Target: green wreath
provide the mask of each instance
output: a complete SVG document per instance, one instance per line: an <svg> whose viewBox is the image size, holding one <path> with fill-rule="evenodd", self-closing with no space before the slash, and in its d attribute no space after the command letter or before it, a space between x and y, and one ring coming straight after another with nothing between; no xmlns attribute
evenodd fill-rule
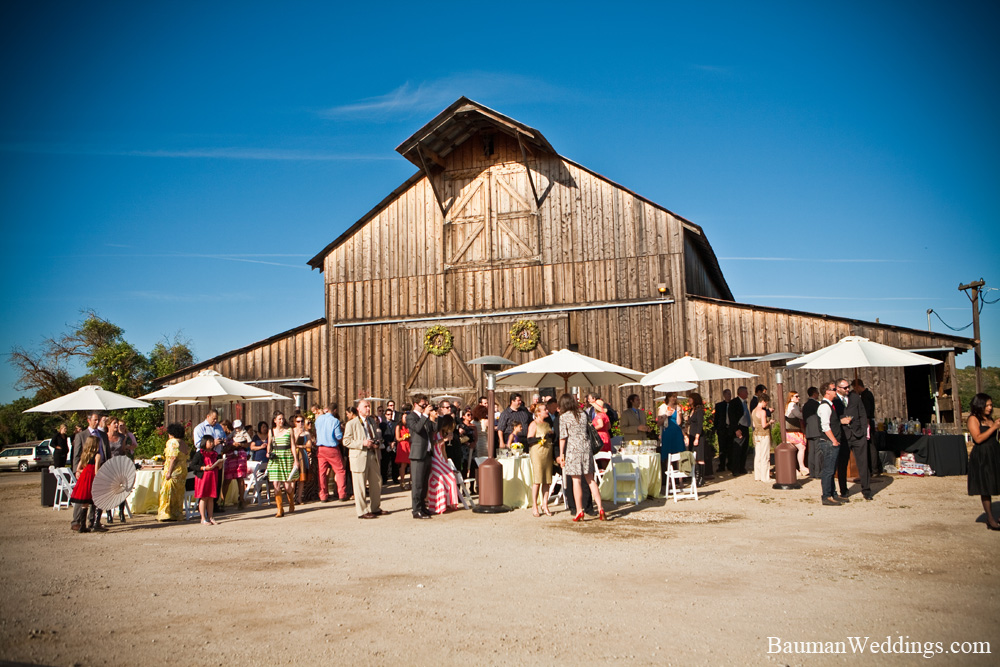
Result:
<svg viewBox="0 0 1000 667"><path fill-rule="evenodd" d="M427 351L432 354L439 357L444 355L451 351L453 347L453 335L451 331L442 325L435 325L428 329L424 337L424 346Z"/></svg>
<svg viewBox="0 0 1000 667"><path fill-rule="evenodd" d="M540 341L540 331L538 326L533 320L521 320L512 326L509 333L512 345L518 350L523 352L527 352L535 349Z"/></svg>

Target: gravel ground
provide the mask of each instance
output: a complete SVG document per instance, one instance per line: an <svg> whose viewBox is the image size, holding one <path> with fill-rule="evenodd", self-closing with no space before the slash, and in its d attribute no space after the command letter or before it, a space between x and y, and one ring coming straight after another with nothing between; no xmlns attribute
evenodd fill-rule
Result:
<svg viewBox="0 0 1000 667"><path fill-rule="evenodd" d="M562 506L553 518L533 518L528 510L486 516L459 511L422 522L409 516L409 493L385 486L383 506L392 513L373 521L357 521L352 503L307 504L279 521L270 507L219 514L220 526L156 523L152 515L138 517L103 534L71 534L69 512L40 507L37 474L0 474L0 660L53 665L220 664L503 664L522 665L634 663L647 664L910 664L926 660L918 655L848 654L768 654L772 636L783 642L846 642L853 636L942 644L935 664L998 664L994 656L948 654L952 642L989 642L993 654L1000 653L998 533L985 530L979 500L965 495L965 478L880 478L873 503L858 500L840 508L821 507L815 480L796 491L777 491L748 477L715 479L698 502L651 501L616 508L609 523L573 524Z"/></svg>

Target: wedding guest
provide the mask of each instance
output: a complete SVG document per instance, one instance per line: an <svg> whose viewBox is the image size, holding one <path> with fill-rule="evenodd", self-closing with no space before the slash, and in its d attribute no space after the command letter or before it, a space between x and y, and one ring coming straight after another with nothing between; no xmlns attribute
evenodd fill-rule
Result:
<svg viewBox="0 0 1000 667"><path fill-rule="evenodd" d="M688 440L690 449L695 452L698 477L703 480L713 479L712 470L712 463L714 452L707 438L704 434L704 399L698 392L692 392L689 396L691 412L688 422Z"/></svg>
<svg viewBox="0 0 1000 667"><path fill-rule="evenodd" d="M1000 530L1000 525L992 510L992 497L1000 494L1000 442L998 442L998 432L1000 421L992 418L993 405L992 398L984 393L977 393L970 402L970 414L967 420L968 431L974 444L969 455L967 482L968 494L980 496L985 515L987 529L992 530Z"/></svg>
<svg viewBox="0 0 1000 667"><path fill-rule="evenodd" d="M790 391L785 411L786 431L787 442L796 447L799 475L808 476L809 470L805 463L806 447L804 432L804 420L802 411L800 407L800 397L797 391Z"/></svg>
<svg viewBox="0 0 1000 667"><path fill-rule="evenodd" d="M316 420L316 446L318 462L319 494L321 502L327 502L331 499L329 488L329 477L332 470L336 490L335 497L342 501L348 500L346 481L346 472L343 461L344 457L342 446L343 432L342 425L337 415L338 404L334 402L327 407L326 411L319 415Z"/></svg>
<svg viewBox="0 0 1000 667"><path fill-rule="evenodd" d="M596 466L586 434L586 427L589 420L580 408L575 398L571 394L565 393L559 399L560 416L559 421L559 429L560 454L557 460L566 475L572 478L575 506L579 510L573 521L578 522L583 520L584 513L582 509L583 505L582 487L584 480L590 489L592 497L599 507L599 520L606 520L605 512L600 504L600 493L594 477Z"/></svg>
<svg viewBox="0 0 1000 667"><path fill-rule="evenodd" d="M363 399L358 402L356 409L357 417L348 421L345 427L343 444L349 451L353 480L356 512L359 519L372 519L387 513L380 508L381 498L381 476L378 458L381 442L381 436L375 418L371 416L371 403ZM367 484L370 503L365 498Z"/></svg>
<svg viewBox="0 0 1000 667"><path fill-rule="evenodd" d="M109 443L106 450L108 454L107 460L120 456L126 456L129 448L129 442L125 434L120 431L119 426L120 421L116 418L112 417L107 421ZM123 501L119 506L119 520L122 524L126 523L124 515L126 502ZM107 521L108 525L113 523L113 510L106 510Z"/></svg>
<svg viewBox="0 0 1000 667"><path fill-rule="evenodd" d="M87 516L93 505L92 488L94 477L101 464L100 440L97 436L89 435L83 442L80 448L79 462L75 471L77 480L70 498L70 503L74 505L71 529L76 532L84 533L89 532L86 524ZM90 530L107 531L98 522Z"/></svg>
<svg viewBox="0 0 1000 667"><path fill-rule="evenodd" d="M165 446L164 453L163 483L160 490L157 520L162 522L169 521L179 521L183 516L183 501L185 493L185 480L188 470L188 462L190 454L189 446L184 440L184 427L179 423L172 423L167 426L167 434L169 438Z"/></svg>
<svg viewBox="0 0 1000 667"><path fill-rule="evenodd" d="M518 444L522 444L522 436L524 428L520 422L516 422L512 425L512 429L504 445L505 449L513 449L513 445Z"/></svg>
<svg viewBox="0 0 1000 667"><path fill-rule="evenodd" d="M807 401L801 406L802 418L802 426L806 441L807 470L810 477L820 479L823 465L819 455L819 447L813 442L818 436L817 428L809 429L809 424L815 420L821 398L817 387L811 385L807 390Z"/></svg>
<svg viewBox="0 0 1000 667"><path fill-rule="evenodd" d="M102 462L107 456L108 435L100 426L105 417L100 412L92 411L86 414L87 428L83 429L74 436L73 445L71 455L73 463L74 475L79 468L79 463L86 440L90 435L98 438L98 454ZM89 521L91 530L102 531L107 530L101 525L103 513L91 503L89 507Z"/></svg>
<svg viewBox="0 0 1000 667"><path fill-rule="evenodd" d="M258 422L256 433L249 446L249 455L250 459L259 463L258 472L262 471L267 466L267 446L269 431L269 427L267 421Z"/></svg>
<svg viewBox="0 0 1000 667"><path fill-rule="evenodd" d="M307 447L308 431L304 422L304 417L300 414L295 414L292 418L292 438L296 445L296 456L295 460L299 471L299 475L296 483L295 502L301 504L304 484L308 477L309 467L309 459Z"/></svg>
<svg viewBox="0 0 1000 667"><path fill-rule="evenodd" d="M215 439L212 434L206 434L201 441L199 451L195 453L190 464L195 476L195 484L194 495L198 500L199 510L202 525L218 525L214 518L214 501L218 495L218 486L220 470L223 462L221 458L214 448Z"/></svg>
<svg viewBox="0 0 1000 667"><path fill-rule="evenodd" d="M627 409L622 413L619 426L624 441L635 440L641 440L647 438L648 430L646 419L646 414L641 408L641 398L636 394L630 394L627 399Z"/></svg>
<svg viewBox="0 0 1000 667"><path fill-rule="evenodd" d="M445 444L451 441L455 427L454 418L450 415L439 416L432 452L430 473L427 483L427 493L425 506L431 514L442 514L451 509L455 509L459 504L457 480L450 467Z"/></svg>
<svg viewBox="0 0 1000 667"><path fill-rule="evenodd" d="M229 489L234 481L237 485L238 497L238 508L243 510L245 503L245 480L247 473L248 447L252 440L252 436L244 427L241 420L233 421L232 444L227 446L224 450L226 454L224 466L224 478L222 495L223 499L228 497Z"/></svg>
<svg viewBox="0 0 1000 667"><path fill-rule="evenodd" d="M66 466L69 450L69 442L67 434L67 426L65 422L58 426L57 432L51 440L50 446L52 450L53 458L53 465L58 468Z"/></svg>
<svg viewBox="0 0 1000 667"><path fill-rule="evenodd" d="M117 421L116 430L124 441L122 449L122 453L130 459L134 459L134 454L137 448L137 442L134 435L129 429L124 419L120 419Z"/></svg>
<svg viewBox="0 0 1000 667"><path fill-rule="evenodd" d="M379 427L381 431L384 449L381 458L382 476L384 484L394 483L398 482L398 467L395 462L396 447L395 434L396 427L399 415L395 412L395 402L391 400L386 403L386 408L379 421Z"/></svg>
<svg viewBox="0 0 1000 667"><path fill-rule="evenodd" d="M552 466L553 462L552 447L554 436L552 429L548 421L549 414L545 404L537 403L533 411L534 418L529 425L527 435L527 441L530 447L530 456L532 472L532 512L534 517L539 517L538 497L541 490L542 504L542 511L548 516L552 516L548 506L548 489L552 482Z"/></svg>
<svg viewBox="0 0 1000 667"><path fill-rule="evenodd" d="M682 418L682 413L676 393L671 392L666 395L666 401L658 408L657 422L661 430L661 458L665 460L671 455L685 451L683 432L681 428Z"/></svg>
<svg viewBox="0 0 1000 667"><path fill-rule="evenodd" d="M770 482L771 426L774 422L769 416L770 397L767 393L763 393L757 397L757 403L751 413L753 428L753 439L755 452L754 463L754 481Z"/></svg>
<svg viewBox="0 0 1000 667"><path fill-rule="evenodd" d="M299 470L296 464L297 452L297 446L292 437L292 432L285 420L284 414L280 411L275 413L267 445L268 462L268 476L274 487L274 492L277 508L276 517L284 517L283 500L283 493L287 496L290 513L294 511L294 483L298 480Z"/></svg>
<svg viewBox="0 0 1000 667"><path fill-rule="evenodd" d="M488 428L488 408L481 403L472 410L472 417L477 426L477 435L475 449L475 458L488 457L488 441L489 437Z"/></svg>
<svg viewBox="0 0 1000 667"><path fill-rule="evenodd" d="M462 422L458 425L459 441L462 448L462 456L459 467L466 475L470 474L472 462L474 455L478 437L477 434L478 427L472 415L472 410L467 408L462 412Z"/></svg>
<svg viewBox="0 0 1000 667"><path fill-rule="evenodd" d="M353 475L351 461L351 457L346 444L343 445L345 455L343 459L345 470L345 482L347 489L349 500L355 500L354 492ZM347 424L358 417L358 412L356 406L348 406L345 410L345 415L344 426L346 435L346 424Z"/></svg>
<svg viewBox="0 0 1000 667"><path fill-rule="evenodd" d="M531 416L524 406L522 396L518 393L514 393L510 398L509 407L502 412L496 422L497 429L501 436L501 443L509 443L511 434L515 423L519 423L522 428L522 432L526 430L528 424L531 420Z"/></svg>
<svg viewBox="0 0 1000 667"><path fill-rule="evenodd" d="M610 436L611 421L608 416L607 409L603 400L598 397L591 405L593 412L592 423L603 445L601 451L607 452L611 451Z"/></svg>
<svg viewBox="0 0 1000 667"><path fill-rule="evenodd" d="M314 418L306 416L304 421L305 433L301 447L304 451L302 455L306 462L309 473L304 481L299 484L300 496L300 501L306 503L318 500L319 496L319 488L317 472L318 468L318 455L316 443L317 435L315 429Z"/></svg>
<svg viewBox="0 0 1000 667"><path fill-rule="evenodd" d="M410 484L405 481L410 463L410 432L406 424L407 415L411 412L413 407L411 403L404 403L401 407L401 414L395 425L395 436L396 448L395 461L398 466L398 478L401 490L410 490Z"/></svg>

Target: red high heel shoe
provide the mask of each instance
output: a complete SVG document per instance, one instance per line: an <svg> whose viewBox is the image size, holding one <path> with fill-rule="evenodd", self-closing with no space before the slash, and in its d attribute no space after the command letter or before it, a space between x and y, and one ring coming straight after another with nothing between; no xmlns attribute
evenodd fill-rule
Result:
<svg viewBox="0 0 1000 667"><path fill-rule="evenodd" d="M577 516L573 518L573 522L578 522L583 521L584 513L582 510Z"/></svg>
<svg viewBox="0 0 1000 667"><path fill-rule="evenodd" d="M605 512L602 508L599 511L599 517L598 517L600 521L606 521L606 517Z"/></svg>

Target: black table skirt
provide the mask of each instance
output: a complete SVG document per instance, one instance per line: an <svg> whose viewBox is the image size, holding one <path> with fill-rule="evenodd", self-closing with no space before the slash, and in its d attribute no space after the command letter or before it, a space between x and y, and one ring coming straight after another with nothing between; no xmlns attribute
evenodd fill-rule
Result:
<svg viewBox="0 0 1000 667"><path fill-rule="evenodd" d="M897 456L904 451L913 453L917 462L929 465L934 471L936 476L967 475L968 454L964 437L959 435L906 435L890 434L876 431L873 440L878 450L894 451Z"/></svg>

